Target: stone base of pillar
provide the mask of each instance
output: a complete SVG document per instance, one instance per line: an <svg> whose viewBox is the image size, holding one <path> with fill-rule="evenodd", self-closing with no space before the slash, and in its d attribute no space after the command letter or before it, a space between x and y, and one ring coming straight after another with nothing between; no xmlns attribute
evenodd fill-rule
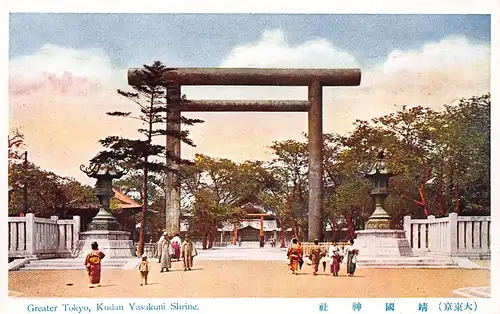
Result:
<svg viewBox="0 0 500 314"><path fill-rule="evenodd" d="M80 258L85 258L87 254L91 251L91 243L95 241L98 243L99 249L101 251L106 255L106 258L133 258L136 254L134 245L132 240L130 240L130 232L122 231L98 230L79 232L79 240L77 246L77 256Z"/></svg>
<svg viewBox="0 0 500 314"><path fill-rule="evenodd" d="M355 231L357 236L354 242L356 247L360 250L359 255L365 257L408 257L413 256L412 250L408 241L406 238L404 230L384 229L368 229L366 230Z"/></svg>

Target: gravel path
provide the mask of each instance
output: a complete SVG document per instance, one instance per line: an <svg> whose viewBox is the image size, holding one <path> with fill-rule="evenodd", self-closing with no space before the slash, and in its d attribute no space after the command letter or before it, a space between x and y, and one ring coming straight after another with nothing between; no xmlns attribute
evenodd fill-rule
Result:
<svg viewBox="0 0 500 314"><path fill-rule="evenodd" d="M195 268L190 272L182 271L180 262L174 262L172 271L168 273L159 273L159 265L155 260L151 260L152 270L148 286L141 286L138 271L130 270L104 269L103 273L102 288L89 289L85 270L41 271L19 271L9 272L9 295L27 297L95 297L99 298L112 297L186 297L190 298L221 297L319 297L369 298L378 297L384 298L403 297L458 297L452 291L464 287L489 286L490 271L482 269L477 270L457 269L359 269L353 278L346 277L344 266L341 270L341 277L328 276L320 272L319 276L313 276L310 267L304 266L302 273L297 276L290 274L284 261L227 261L195 260Z"/></svg>

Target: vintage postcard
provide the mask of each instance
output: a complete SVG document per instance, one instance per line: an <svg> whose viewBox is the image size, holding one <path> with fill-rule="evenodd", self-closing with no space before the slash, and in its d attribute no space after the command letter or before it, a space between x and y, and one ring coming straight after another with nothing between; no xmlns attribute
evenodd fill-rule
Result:
<svg viewBox="0 0 500 314"><path fill-rule="evenodd" d="M319 10L286 12L237 10L221 13L166 8L156 13L133 4L130 11L55 11L16 7L8 13L8 157L5 250L8 254L7 293L9 313L104 313L169 312L228 313L242 307L261 312L280 311L363 313L495 313L494 261L499 248L492 175L494 169L492 87L494 7L484 3L484 8L474 11L383 12Z"/></svg>

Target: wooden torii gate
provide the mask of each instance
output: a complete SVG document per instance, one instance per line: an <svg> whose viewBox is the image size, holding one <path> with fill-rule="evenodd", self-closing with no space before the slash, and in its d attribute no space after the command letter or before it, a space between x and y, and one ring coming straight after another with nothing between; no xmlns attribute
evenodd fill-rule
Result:
<svg viewBox="0 0 500 314"><path fill-rule="evenodd" d="M308 112L309 188L309 217L308 234L309 240L323 239L323 208L322 204L323 190L323 161L322 98L322 86L359 86L361 79L361 71L357 69L282 69L260 68L176 68L167 70L164 76L164 83L167 90L167 104L169 108L167 129L176 132L180 132L181 128L180 120L181 112L290 112ZM280 101L258 100L246 101L224 100L209 101L197 100L181 101L181 89L182 85L219 86L308 86L308 101L296 101L288 100ZM166 230L170 235L180 231L180 182L178 176L174 173L168 173L166 183ZM173 154L180 159L180 139L172 137L167 137L166 144L167 153ZM133 86L137 79L136 72L144 69L135 69L128 70L128 84ZM168 160L169 166L175 169L179 167L178 161Z"/></svg>

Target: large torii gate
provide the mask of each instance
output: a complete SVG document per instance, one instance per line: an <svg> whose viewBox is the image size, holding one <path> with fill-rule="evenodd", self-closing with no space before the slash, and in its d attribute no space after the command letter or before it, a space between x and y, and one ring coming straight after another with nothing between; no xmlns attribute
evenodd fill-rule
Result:
<svg viewBox="0 0 500 314"><path fill-rule="evenodd" d="M359 86L361 79L361 71L357 69L282 69L260 68L176 68L167 70L164 77L164 83L167 90L167 103L169 107L167 130L180 132L181 128L180 121L181 112L249 112L253 111L266 112L288 112L297 111L308 112L309 188L309 201L308 205L309 213L309 240L323 239L323 208L322 204L323 190L323 168L322 161L323 157L322 102L322 86ZM308 86L308 101L271 101L267 100L251 101L219 100L213 101L194 100L181 101L181 89L182 85L259 86ZM168 173L166 184L166 230L170 234L180 231L180 182L178 176L174 173ZM166 143L167 153L173 154L180 159L180 139L168 136ZM128 69L128 82L131 86L137 81L136 72L144 69ZM178 161L168 160L169 166L175 169L179 166Z"/></svg>

